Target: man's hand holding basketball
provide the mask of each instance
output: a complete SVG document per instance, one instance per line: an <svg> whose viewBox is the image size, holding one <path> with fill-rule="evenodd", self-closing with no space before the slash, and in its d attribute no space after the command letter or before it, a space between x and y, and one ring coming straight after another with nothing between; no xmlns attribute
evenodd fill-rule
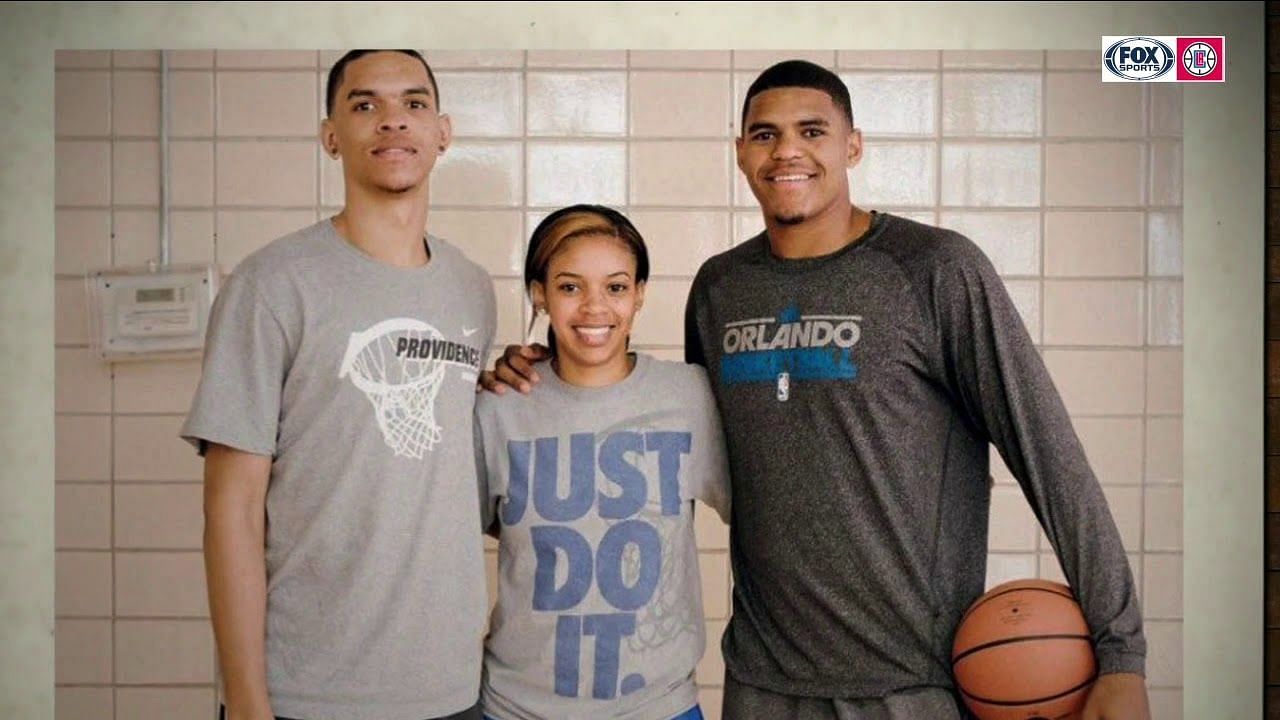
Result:
<svg viewBox="0 0 1280 720"><path fill-rule="evenodd" d="M1143 676L1132 673L1116 673L1100 675L1091 690L1081 716L1081 720L1151 720L1149 703Z"/></svg>

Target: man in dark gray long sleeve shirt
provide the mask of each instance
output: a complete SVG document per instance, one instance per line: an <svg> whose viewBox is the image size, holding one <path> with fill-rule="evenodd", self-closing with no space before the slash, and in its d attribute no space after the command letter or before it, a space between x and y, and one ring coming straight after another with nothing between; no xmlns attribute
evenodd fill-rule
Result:
<svg viewBox="0 0 1280 720"><path fill-rule="evenodd" d="M1143 677L1145 645L1134 584L1114 522L1061 400L999 278L980 249L963 236L889 215L868 213L851 204L846 169L861 159L861 136L853 127L847 91L835 75L808 63L788 62L766 70L747 93L737 158L763 210L767 232L705 263L694 282L687 311L686 358L708 368L726 429L735 495L732 523L734 610L723 644L726 667L725 718L958 718L949 669L950 644L963 611L983 590L990 496L987 445L994 443L1021 486L1054 547L1093 632L1100 672L1084 718L1149 718Z"/></svg>

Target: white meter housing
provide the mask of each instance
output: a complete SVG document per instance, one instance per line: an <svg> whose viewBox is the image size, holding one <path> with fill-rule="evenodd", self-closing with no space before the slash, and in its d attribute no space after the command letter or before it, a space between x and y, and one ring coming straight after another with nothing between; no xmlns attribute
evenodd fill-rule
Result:
<svg viewBox="0 0 1280 720"><path fill-rule="evenodd" d="M88 277L90 339L92 351L102 359L112 361L163 359L199 356L203 348L209 316L219 277L216 265L190 265L159 268L127 268L104 270L92 273Z"/></svg>

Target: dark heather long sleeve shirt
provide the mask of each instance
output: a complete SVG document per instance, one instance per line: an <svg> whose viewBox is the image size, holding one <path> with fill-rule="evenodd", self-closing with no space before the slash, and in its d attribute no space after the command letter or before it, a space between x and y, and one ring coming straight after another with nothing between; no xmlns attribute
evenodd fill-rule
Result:
<svg viewBox="0 0 1280 720"><path fill-rule="evenodd" d="M1134 582L1115 523L1056 389L993 265L975 244L957 233L878 213L867 235L832 255L790 261L773 256L764 234L706 261L693 283L686 314L686 359L707 366L723 418L734 487L732 518L733 615L722 642L727 671L740 682L787 694L831 698L881 697L915 686L951 687L950 648L961 614L984 590L990 498L988 445L994 443L1017 480L1054 548L1091 628L1101 673L1144 672L1146 648Z"/></svg>

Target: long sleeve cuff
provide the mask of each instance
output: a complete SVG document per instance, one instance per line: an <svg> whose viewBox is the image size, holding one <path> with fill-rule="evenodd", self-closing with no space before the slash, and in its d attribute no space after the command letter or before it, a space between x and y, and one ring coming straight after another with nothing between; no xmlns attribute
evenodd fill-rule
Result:
<svg viewBox="0 0 1280 720"><path fill-rule="evenodd" d="M1100 650L1097 657L1099 668L1099 675L1119 673L1132 673L1145 676L1145 654L1121 651L1110 651Z"/></svg>

